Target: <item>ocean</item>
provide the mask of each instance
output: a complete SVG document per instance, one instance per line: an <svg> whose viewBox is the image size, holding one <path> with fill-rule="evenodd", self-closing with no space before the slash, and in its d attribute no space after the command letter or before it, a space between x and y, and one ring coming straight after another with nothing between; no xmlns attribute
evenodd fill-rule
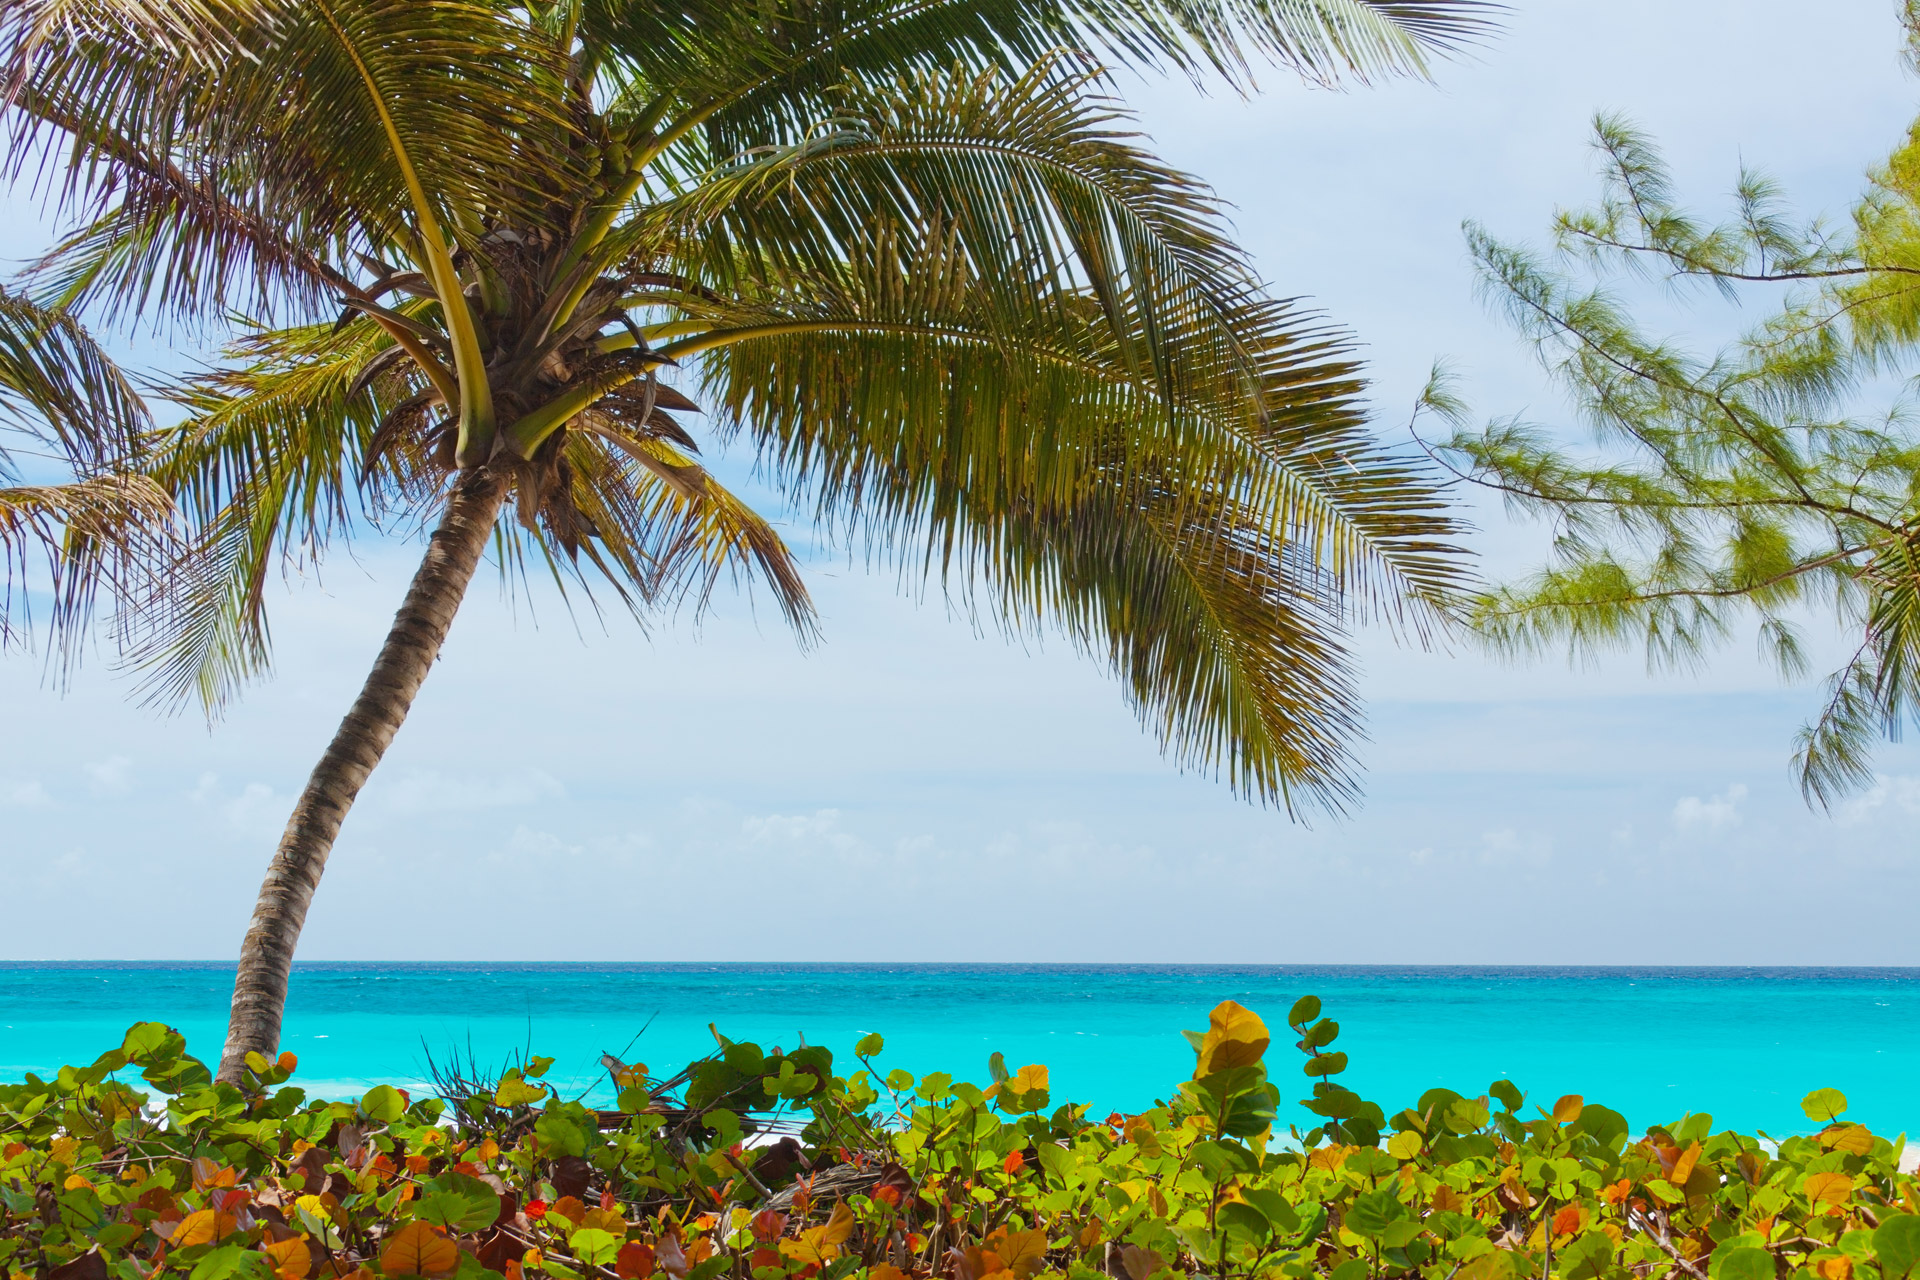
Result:
<svg viewBox="0 0 1920 1280"><path fill-rule="evenodd" d="M1810 1128L1797 1102L1815 1087L1837 1086L1852 1101L1849 1116L1889 1136L1920 1125L1920 969L1333 967L1289 966L739 964L308 964L295 966L283 1045L301 1058L295 1082L316 1096L353 1097L375 1081L424 1085L430 1060L458 1056L496 1067L519 1049L555 1057L549 1080L598 1098L607 1095L597 1058L608 1051L664 1074L715 1045L709 1023L731 1039L829 1046L850 1069L853 1041L871 1031L886 1038L879 1065L985 1081L989 1054L1050 1067L1053 1099L1091 1102L1097 1114L1142 1108L1171 1093L1193 1064L1181 1028L1203 1028L1212 1005L1230 998L1262 1014L1279 1033L1267 1062L1283 1093L1281 1123L1313 1121L1294 1101L1309 1094L1282 1023L1296 997L1314 993L1343 1028L1336 1047L1351 1055L1345 1083L1393 1113L1436 1084L1473 1096L1505 1076L1543 1105L1570 1093L1621 1110L1637 1130L1707 1110L1717 1125L1782 1135ZM182 1029L198 1057L218 1059L232 966L180 963L0 964L0 1080L93 1060L137 1020L161 1020Z"/></svg>

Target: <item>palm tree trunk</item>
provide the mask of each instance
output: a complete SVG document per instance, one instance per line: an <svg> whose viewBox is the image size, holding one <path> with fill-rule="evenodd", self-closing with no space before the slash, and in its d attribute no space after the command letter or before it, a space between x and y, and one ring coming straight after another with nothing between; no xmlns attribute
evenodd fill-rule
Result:
<svg viewBox="0 0 1920 1280"><path fill-rule="evenodd" d="M460 474L424 557L362 689L313 772L291 816L265 878L240 955L219 1079L237 1083L250 1050L271 1058L277 1051L291 963L309 905L348 809L393 740L439 652L487 544L506 491L506 479L482 467Z"/></svg>

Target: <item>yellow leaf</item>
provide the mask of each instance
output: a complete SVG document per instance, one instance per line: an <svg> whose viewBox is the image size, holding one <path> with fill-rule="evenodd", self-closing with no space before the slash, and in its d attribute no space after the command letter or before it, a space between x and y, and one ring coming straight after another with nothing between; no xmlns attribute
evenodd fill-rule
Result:
<svg viewBox="0 0 1920 1280"><path fill-rule="evenodd" d="M1552 1117L1558 1124L1565 1125L1570 1124L1577 1120L1583 1109L1584 1101L1582 1095L1565 1095L1554 1104L1551 1113Z"/></svg>
<svg viewBox="0 0 1920 1280"><path fill-rule="evenodd" d="M1024 1066L1006 1082L1006 1088L1012 1092L1022 1094L1039 1091L1047 1091L1049 1087L1049 1072L1046 1066L1038 1064Z"/></svg>
<svg viewBox="0 0 1920 1280"><path fill-rule="evenodd" d="M1258 1063L1272 1040L1264 1023L1256 1014L1230 1000L1222 1002L1211 1011L1209 1028L1201 1043L1194 1078L1198 1079L1221 1070Z"/></svg>
<svg viewBox="0 0 1920 1280"><path fill-rule="evenodd" d="M882 1262L869 1271L869 1280L911 1280L907 1274L891 1264Z"/></svg>
<svg viewBox="0 0 1920 1280"><path fill-rule="evenodd" d="M232 1214L203 1209L188 1214L181 1220L171 1236L171 1244L177 1249L203 1244L214 1244L237 1230L237 1218Z"/></svg>
<svg viewBox="0 0 1920 1280"><path fill-rule="evenodd" d="M93 1189L93 1184L82 1175L76 1173L68 1176L63 1185L63 1190Z"/></svg>
<svg viewBox="0 0 1920 1280"><path fill-rule="evenodd" d="M1826 1172L1808 1175L1804 1187L1805 1192L1815 1207L1823 1205L1832 1206L1843 1205L1850 1199L1853 1187L1851 1176L1840 1172Z"/></svg>
<svg viewBox="0 0 1920 1280"><path fill-rule="evenodd" d="M545 1097L545 1086L529 1082L517 1074L509 1074L502 1079L495 1092L495 1102L497 1106L508 1107L537 1102Z"/></svg>
<svg viewBox="0 0 1920 1280"><path fill-rule="evenodd" d="M263 1244L263 1251L271 1258L275 1280L304 1280L311 1265L311 1255L304 1237L296 1237L282 1242Z"/></svg>
<svg viewBox="0 0 1920 1280"><path fill-rule="evenodd" d="M826 1224L805 1229L796 1238L780 1241L779 1248L783 1254L805 1265L823 1265L837 1256L841 1245L849 1238L854 1222L851 1210L842 1202L835 1205Z"/></svg>
<svg viewBox="0 0 1920 1280"><path fill-rule="evenodd" d="M459 1260L459 1250L454 1242L423 1221L415 1220L407 1224L388 1239L380 1254L381 1271L386 1276L405 1275L434 1276L448 1273L454 1270Z"/></svg>
<svg viewBox="0 0 1920 1280"><path fill-rule="evenodd" d="M1399 1160L1411 1160L1417 1157L1423 1149L1423 1142L1419 1134L1410 1130L1398 1133L1388 1142L1386 1147L1388 1154Z"/></svg>
<svg viewBox="0 0 1920 1280"><path fill-rule="evenodd" d="M1873 1144L1872 1134L1865 1126L1857 1123L1837 1126L1822 1132L1818 1137L1822 1146L1854 1155L1865 1156L1871 1152Z"/></svg>
<svg viewBox="0 0 1920 1280"><path fill-rule="evenodd" d="M299 1196L296 1200L296 1206L307 1211L317 1219L323 1221L330 1221L330 1214L323 1196L308 1194Z"/></svg>
<svg viewBox="0 0 1920 1280"><path fill-rule="evenodd" d="M73 1165L79 1149L79 1141L69 1135L52 1139L48 1145L51 1158L57 1162L69 1166Z"/></svg>
<svg viewBox="0 0 1920 1280"><path fill-rule="evenodd" d="M597 1207L586 1211L579 1224L581 1228L590 1228L602 1230L617 1236L624 1236L628 1225L620 1211L613 1209L605 1209Z"/></svg>
<svg viewBox="0 0 1920 1280"><path fill-rule="evenodd" d="M1335 1144L1314 1149L1309 1156L1309 1168L1325 1170L1330 1172L1338 1169L1353 1148Z"/></svg>

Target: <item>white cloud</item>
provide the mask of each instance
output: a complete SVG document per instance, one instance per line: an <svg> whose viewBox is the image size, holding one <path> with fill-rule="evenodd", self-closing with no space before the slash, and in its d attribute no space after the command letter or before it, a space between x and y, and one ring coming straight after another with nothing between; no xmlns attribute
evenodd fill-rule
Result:
<svg viewBox="0 0 1920 1280"><path fill-rule="evenodd" d="M249 783L240 795L226 802L221 809L229 827L248 836L269 838L276 837L283 831L292 808L292 801L276 794L272 787L258 782Z"/></svg>
<svg viewBox="0 0 1920 1280"><path fill-rule="evenodd" d="M1905 813L1920 813L1920 777L1904 775L1878 775L1872 788L1844 802L1836 816L1838 821L1847 825L1857 825L1871 820L1881 811L1891 807Z"/></svg>
<svg viewBox="0 0 1920 1280"><path fill-rule="evenodd" d="M117 754L104 760L90 763L83 766L89 780L89 789L94 796L118 794L127 790L129 777L133 762L129 757Z"/></svg>
<svg viewBox="0 0 1920 1280"><path fill-rule="evenodd" d="M47 805L52 801L41 783L36 779L17 780L11 779L0 779L0 806L29 808Z"/></svg>
<svg viewBox="0 0 1920 1280"><path fill-rule="evenodd" d="M565 796L565 788L554 776L535 768L519 775L502 778L456 777L432 770L412 771L374 791L371 787L369 797L388 811L404 814L455 812L489 808L521 806Z"/></svg>
<svg viewBox="0 0 1920 1280"><path fill-rule="evenodd" d="M1703 829L1715 831L1740 824L1742 820L1739 807L1749 794L1745 784L1735 783L1719 794L1704 800L1696 796L1686 796L1676 803L1672 816L1673 824L1682 830Z"/></svg>
<svg viewBox="0 0 1920 1280"><path fill-rule="evenodd" d="M755 844L825 842L837 845L850 845L855 838L839 829L840 811L836 809L820 809L809 815L782 815L750 816L742 820L741 828L748 841Z"/></svg>

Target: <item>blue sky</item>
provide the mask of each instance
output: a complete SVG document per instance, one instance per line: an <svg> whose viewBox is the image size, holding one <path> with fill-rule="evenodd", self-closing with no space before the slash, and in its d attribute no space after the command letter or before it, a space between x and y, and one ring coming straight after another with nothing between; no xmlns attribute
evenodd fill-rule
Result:
<svg viewBox="0 0 1920 1280"><path fill-rule="evenodd" d="M1807 813L1790 782L1788 746L1817 691L1782 685L1737 645L1700 675L1647 677L1632 656L1589 670L1501 667L1469 652L1408 652L1375 634L1360 638L1371 717L1366 804L1351 818L1302 828L1163 763L1099 667L1044 639L1015 646L855 562L820 554L810 570L827 640L805 655L743 599L723 599L705 624L575 620L549 595L509 603L490 580L477 587L413 716L343 832L302 941L305 958L772 959L1611 963L1918 963L1920 748L1888 747L1879 784L1831 817ZM1235 207L1235 223L1280 292L1311 296L1366 343L1384 430L1395 430L1434 357L1452 357L1477 411L1559 421L1563 406L1475 294L1458 226L1472 216L1508 237L1538 237L1554 208L1593 191L1586 136L1594 109L1623 109L1662 140L1689 196L1706 203L1726 191L1742 158L1775 174L1809 211L1843 212L1869 164L1901 138L1920 97L1901 69L1891 0L1519 2L1501 38L1429 84L1325 94L1268 74L1265 94L1245 102L1162 81L1128 88L1163 153L1214 182ZM0 958L219 958L232 954L291 797L359 682L418 548L369 541L296 582L273 604L280 671L215 728L143 712L98 661L64 697L46 688L31 656L0 659L0 878L8 902ZM1494 574L1526 565L1541 535L1481 508L1479 544ZM1711 307L1670 310L1673 324L1720 333L1739 317ZM32 210L16 206L6 252L30 252Z"/></svg>

